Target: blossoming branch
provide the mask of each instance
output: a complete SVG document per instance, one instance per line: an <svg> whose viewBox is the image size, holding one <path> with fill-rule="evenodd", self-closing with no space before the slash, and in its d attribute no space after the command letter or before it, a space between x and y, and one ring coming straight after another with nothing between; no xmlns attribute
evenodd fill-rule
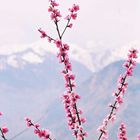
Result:
<svg viewBox="0 0 140 140"><path fill-rule="evenodd" d="M1 138L2 136L3 140L7 140L5 136L5 135L8 131L8 128L6 126L2 126L1 128L0 126ZM2 116L2 112L0 112L0 116Z"/></svg>
<svg viewBox="0 0 140 140"><path fill-rule="evenodd" d="M127 140L126 129L126 125L123 123L122 122L119 129L118 140Z"/></svg>
<svg viewBox="0 0 140 140"><path fill-rule="evenodd" d="M51 136L51 132L47 129L40 129L40 125L38 124L34 124L31 119L27 118L25 118L26 123L28 127L34 127L34 134L38 135L38 137L43 139L44 140L54 140L49 136Z"/></svg>
<svg viewBox="0 0 140 140"><path fill-rule="evenodd" d="M128 58L124 64L125 69L126 67L126 71L122 76L121 74L118 80L117 91L113 93L113 95L115 98L115 99L114 103L109 104L109 106L111 109L110 113L107 116L103 121L103 123L98 129L98 130L100 133L98 140L104 140L108 138L108 132L107 127L111 119L112 123L116 118L116 114L118 110L120 107L120 106L123 102L123 97L125 94L126 90L128 86L128 83L126 81L127 77L133 76L132 75L133 71L136 65L136 61L135 60L138 56L137 57L138 51L136 49L133 49L129 50Z"/></svg>
<svg viewBox="0 0 140 140"><path fill-rule="evenodd" d="M80 98L80 96L75 90L76 85L75 80L75 76L72 71L72 65L70 61L68 53L70 48L70 46L62 41L64 33L65 33L68 28L72 28L73 27L72 20L76 20L77 16L77 13L79 9L79 5L73 4L72 8L69 8L69 14L64 18L66 21L66 25L62 31L60 31L59 24L62 18L62 14L58 8L59 4L54 0L50 0L50 5L48 11L50 13L50 17L53 22L54 22L56 29L58 37L57 38L53 38L40 28L40 29L37 30L41 33L41 38L47 38L50 43L54 43L57 48L58 48L59 52L58 51L57 58L58 58L60 63L64 64L64 68L61 73L63 74L65 81L65 86L66 90L64 93L62 98L67 118L69 128L72 130L73 134L76 138L78 140L84 140L88 133L84 131L83 126L83 125L86 121L86 119L81 116L83 112L77 105L77 103ZM124 66L126 68L126 72L122 75L121 74L118 80L117 91L113 93L114 98L115 96L115 101L112 103L108 105L111 109L110 113L107 116L103 121L103 123L99 128L98 130L100 134L98 140L104 140L108 138L108 131L107 129L110 121L112 121L113 122L116 118L116 114L118 110L123 102L123 97L125 94L128 84L126 81L128 76L132 76L133 71L135 66L136 66L136 60L138 51L134 49L131 49L128 54L128 58L125 63ZM42 132L38 126L34 125L30 119L26 119L27 123L28 126L32 126L35 128L35 132L41 139L47 133L47 139L51 139L50 137L50 133L43 131L43 135ZM119 130L123 130L122 127L123 127L121 124L121 129ZM121 136L122 132L120 132Z"/></svg>
<svg viewBox="0 0 140 140"><path fill-rule="evenodd" d="M80 116L84 113L83 112L80 108L77 107L77 102L80 98L80 96L77 92L76 94L75 90L74 90L76 86L75 80L75 76L72 71L72 67L71 63L69 59L68 50L69 52L70 47L67 43L63 43L62 39L65 32L67 28L72 28L73 24L72 25L71 20L76 20L77 16L77 11L79 10L79 6L75 4L73 4L72 8L69 8L69 14L64 18L67 22L62 32L60 32L59 26L58 24L60 21L62 17L62 16L59 9L58 8L59 4L54 0L50 0L50 5L48 11L49 13L50 11L50 17L51 19L54 23L56 27L57 35L58 33L58 38L55 39L51 37L44 31L41 28L38 30L41 34L41 38L43 38L47 37L47 38L49 42L53 42L55 44L59 51L57 57L59 60L59 62L64 64L64 70L63 68L62 73L63 75L65 80L65 84L66 90L63 95L63 102L66 113L69 128L73 131L73 135L79 140L84 140L84 137L87 136L87 132L84 131L83 128L82 124L86 122L86 119Z"/></svg>

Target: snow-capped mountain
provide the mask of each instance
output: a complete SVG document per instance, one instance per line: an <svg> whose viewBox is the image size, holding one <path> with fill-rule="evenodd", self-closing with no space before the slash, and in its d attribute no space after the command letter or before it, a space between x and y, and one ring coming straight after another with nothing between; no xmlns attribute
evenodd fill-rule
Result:
<svg viewBox="0 0 140 140"><path fill-rule="evenodd" d="M70 49L70 55L71 59L80 63L84 65L90 70L93 72L95 72L102 69L104 67L111 63L119 60L126 59L128 51L131 47L138 49L140 52L140 43L139 41L135 41L133 42L128 44L128 45L116 48L109 47L105 47L101 44L99 44L91 43L84 47L78 47L80 46L74 44L70 44L71 48ZM29 63L33 64L37 64L42 63L44 62L47 56L46 55L47 53L56 54L57 54L58 50L53 44L48 43L46 39L43 39L39 41L28 45L21 45L5 46L1 46L0 49L0 69L4 69L8 66L11 66L17 68L23 68L24 66L25 65ZM138 62L140 62L140 58L138 58Z"/></svg>
<svg viewBox="0 0 140 140"><path fill-rule="evenodd" d="M31 117L35 121L39 120L42 127L50 129L57 139L66 139L66 137L70 138L71 134L68 130L66 119L61 99L64 89L64 81L60 72L63 68L63 66L59 64L57 58L56 59L57 48L52 45L48 44L46 40L42 40L29 45L18 46L4 47L0 49L0 64L1 68L0 73L0 111L4 112L4 115L1 119L1 124L6 124L10 130L7 136L9 140L14 140L32 139L37 140L38 138L33 134L32 129L27 130L24 121L24 117L27 116ZM128 49L135 46L131 44L121 48L104 48L100 45L89 45L84 48L79 47L76 45L71 44L70 55L72 62L73 70L76 75L77 89L82 98L78 104L84 109L84 113L87 118L86 130L89 130L90 135L89 140L97 136L96 129L100 125L103 118L108 113L107 104L112 100L111 93L115 90L117 77L119 76L122 63L122 61L116 62L118 60L126 58ZM129 126L128 131L134 133L129 133L130 138L134 139L139 130L140 121L132 116L140 117L139 111L137 111L139 104L139 88L140 82L139 78L140 74L140 66L138 65L133 76L130 81L130 87L127 92L126 99L125 97L126 102L120 111L120 116L117 121L111 133L113 139L120 121L126 121ZM135 42L137 50L139 50L139 43ZM135 124L133 128L131 124Z"/></svg>
<svg viewBox="0 0 140 140"><path fill-rule="evenodd" d="M1 104L0 109L4 114L3 119L1 119L1 123L7 124L7 127L8 125L10 131L8 137L10 139L17 134L26 128L25 122L24 121L24 117L27 116L31 116L35 121L43 117L46 121L47 120L47 116L52 115L48 112L54 113L56 115L50 117L52 122L48 120L47 124L49 125L54 121L56 120L55 116L59 114L65 119L65 115L60 111L59 113L59 108L63 110L62 102L61 101L61 97L64 91L64 83L61 71L64 68L58 62L58 61L55 55L50 53L46 53L46 59L44 56L44 60L43 63L31 63L27 62L21 67L14 67L10 65L7 64L5 68L0 71L0 100ZM93 74L92 73L92 72L83 65L75 61L72 61L73 65L73 70L76 75L76 81L78 85L84 81ZM34 135L30 135L33 132L31 132L28 138L23 138L26 139L30 139L30 137L34 139ZM54 105L58 102L58 108ZM17 139L21 139L21 137L17 137ZM20 58L20 53L18 57ZM24 60L19 60L22 61ZM45 127L47 126L42 126Z"/></svg>
<svg viewBox="0 0 140 140"><path fill-rule="evenodd" d="M79 93L83 96L83 103L82 105L85 111L86 116L88 124L87 128L89 129L89 140L93 139L97 139L98 134L97 133L97 128L101 125L103 120L105 117L110 111L108 104L113 102L113 98L112 93L116 91L117 87L117 82L119 75L125 72L124 68L122 68L122 66L124 62L123 61L119 61L110 64L102 69L102 70L98 72L93 74L90 78L81 85L79 89ZM132 140L136 140L137 135L140 131L140 122L138 118L140 118L140 114L138 110L140 104L139 102L140 96L139 91L140 93L140 87L139 89L140 83L140 64L138 64L136 68L132 77L131 77L127 80L129 84L128 88L124 97L124 102L118 112L117 117L115 123L110 123L109 132L109 140L111 139L113 140L117 139L118 128L121 122L123 122L127 124L127 133L128 139ZM87 93L86 95L84 94Z"/></svg>
<svg viewBox="0 0 140 140"><path fill-rule="evenodd" d="M9 140L15 140L32 139L37 140L38 138L33 133L33 129L27 129L24 120L24 116L29 116L34 120L40 122L42 127L50 129L57 139L61 139L63 137L64 140L71 137L71 132L68 131L67 123L64 110L63 105L61 98L64 90L64 82L61 75L59 73L61 66L54 62L56 57L52 58L50 56L48 60L49 61L42 64L33 65L29 64L25 66L25 68L21 70L11 67L9 67L3 71L0 72L0 101L1 103L0 110L5 113L1 119L1 124L6 124L10 130L7 136ZM96 130L101 123L103 119L109 111L107 107L112 100L112 92L114 92L116 88L116 82L119 74L125 71L121 68L123 63L124 62L120 61L111 64L107 66L100 71L95 73L92 73L82 65L80 63L76 63L74 67L78 82L77 91L81 96L81 100L79 101L78 106L82 107L84 111L84 116L86 116L87 120L85 127L89 132L89 138L86 139L90 140L98 136ZM110 135L110 139L116 139L117 133L117 128L122 121L126 122L128 126L127 128L129 133L128 134L129 138L133 140L136 136L140 129L139 128L140 122L139 120L140 114L138 110L139 102L140 94L139 96L140 88L139 90L140 81L139 77L140 73L140 65L137 66L134 72L134 76L129 79L129 87L126 94L125 98L124 103L121 109L118 113L117 121L114 125L110 125L112 129ZM82 79L82 83L78 81Z"/></svg>

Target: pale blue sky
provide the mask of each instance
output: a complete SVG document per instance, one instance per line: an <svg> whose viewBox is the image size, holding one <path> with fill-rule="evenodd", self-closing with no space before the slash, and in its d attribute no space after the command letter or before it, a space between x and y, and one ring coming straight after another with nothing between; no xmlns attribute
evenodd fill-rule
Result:
<svg viewBox="0 0 140 140"><path fill-rule="evenodd" d="M66 40L70 41L70 42L79 44L83 46L92 41L98 43L104 44L106 46L111 46L113 47L125 45L130 42L137 40L140 40L140 0L81 0L71 0L67 1L63 0L59 0L61 7L64 11L74 3L78 3L81 8L78 19L75 23L73 30L67 33L66 34ZM54 25L50 23L49 19L49 15L47 11L48 5L48 0L0 0L0 39L0 46L10 44L26 44L34 42L39 39L39 35L36 28L43 27L53 35L54 35L54 30L53 32Z"/></svg>

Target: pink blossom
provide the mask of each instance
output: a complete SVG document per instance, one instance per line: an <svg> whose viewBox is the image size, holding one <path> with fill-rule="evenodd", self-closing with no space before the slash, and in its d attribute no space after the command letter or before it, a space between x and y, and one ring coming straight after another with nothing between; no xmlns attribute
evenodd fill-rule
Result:
<svg viewBox="0 0 140 140"><path fill-rule="evenodd" d="M45 32L45 30L44 32L41 28L37 30L41 33L41 38L43 38L47 37L47 34Z"/></svg>
<svg viewBox="0 0 140 140"><path fill-rule="evenodd" d="M83 136L88 137L88 132L84 132L83 135Z"/></svg>
<svg viewBox="0 0 140 140"><path fill-rule="evenodd" d="M66 27L72 28L73 24L71 23Z"/></svg>
<svg viewBox="0 0 140 140"><path fill-rule="evenodd" d="M108 125L108 123L110 120L113 121L116 119L116 113L123 102L123 97L125 93L128 86L128 83L126 81L127 77L132 76L133 71L136 65L136 61L134 59L138 58L137 57L137 55L138 51L134 49L131 49L129 52L128 57L129 58L125 61L124 66L126 69L126 73L125 71L124 75L120 75L120 76L118 80L118 82L117 91L113 92L113 97L114 95L115 99L114 103L109 104L109 107L111 107L111 111L110 112L107 116L107 120L105 121L103 121L103 124L99 127L100 133L101 131L99 138L102 139L104 132Z"/></svg>
<svg viewBox="0 0 140 140"><path fill-rule="evenodd" d="M56 40L55 43L58 48L59 48L63 45L62 44L61 40Z"/></svg>
<svg viewBox="0 0 140 140"><path fill-rule="evenodd" d="M68 44L63 44L64 48L64 49L68 51L70 47Z"/></svg>
<svg viewBox="0 0 140 140"><path fill-rule="evenodd" d="M50 42L51 44L52 38L48 37L48 42Z"/></svg>
<svg viewBox="0 0 140 140"><path fill-rule="evenodd" d="M33 125L36 127L34 128L39 128L41 126L38 124Z"/></svg>
<svg viewBox="0 0 140 140"><path fill-rule="evenodd" d="M27 116L25 119L25 120L28 127L31 127L33 125L31 121L31 118L30 120Z"/></svg>
<svg viewBox="0 0 140 140"><path fill-rule="evenodd" d="M70 15L68 15L63 19L67 20L70 20Z"/></svg>
<svg viewBox="0 0 140 140"><path fill-rule="evenodd" d="M70 74L70 78L71 80L75 80L75 75L74 74Z"/></svg>
<svg viewBox="0 0 140 140"><path fill-rule="evenodd" d="M121 84L124 82L124 76L122 75L120 75L118 82Z"/></svg>
<svg viewBox="0 0 140 140"><path fill-rule="evenodd" d="M30 120L32 119L26 118L25 119L27 126L31 126L34 127L34 134L38 135L39 138L43 138L45 140L49 140L47 139L53 140L50 138L50 134L51 134L49 130L45 129L40 129L40 125L39 124L35 124Z"/></svg>
<svg viewBox="0 0 140 140"><path fill-rule="evenodd" d="M118 140L127 140L126 131L126 127L124 123L122 123L119 129Z"/></svg>
<svg viewBox="0 0 140 140"><path fill-rule="evenodd" d="M80 9L79 6L79 5L74 4L73 6L73 10L76 12Z"/></svg>
<svg viewBox="0 0 140 140"><path fill-rule="evenodd" d="M4 125L1 129L4 135L5 134L8 132L8 128L5 126Z"/></svg>
<svg viewBox="0 0 140 140"><path fill-rule="evenodd" d="M114 123L116 119L116 114L113 114L111 118L112 123Z"/></svg>
<svg viewBox="0 0 140 140"><path fill-rule="evenodd" d="M86 118L81 118L81 122L84 123L86 122Z"/></svg>
<svg viewBox="0 0 140 140"><path fill-rule="evenodd" d="M71 17L74 21L77 17L77 13L72 13L71 16Z"/></svg>
<svg viewBox="0 0 140 140"><path fill-rule="evenodd" d="M120 104L124 103L123 102L123 100L121 96L118 96L116 99L116 101Z"/></svg>
<svg viewBox="0 0 140 140"><path fill-rule="evenodd" d="M53 10L52 6L51 8L50 6L48 9L48 12L52 12Z"/></svg>
<svg viewBox="0 0 140 140"><path fill-rule="evenodd" d="M55 14L53 13L52 12L50 16L52 20L57 19Z"/></svg>
<svg viewBox="0 0 140 140"><path fill-rule="evenodd" d="M62 17L60 11L56 8L59 4L54 1L56 0L51 0L50 3L50 7L48 8L48 12L50 12L50 15L51 19L55 21L56 22L58 22L60 17Z"/></svg>
<svg viewBox="0 0 140 140"><path fill-rule="evenodd" d="M71 63L69 63L66 65L66 69L69 69L67 70L72 71L72 68Z"/></svg>
<svg viewBox="0 0 140 140"><path fill-rule="evenodd" d="M59 6L58 2L57 4L55 0L49 0L52 2L50 3L53 7L58 6Z"/></svg>
<svg viewBox="0 0 140 140"><path fill-rule="evenodd" d="M53 12L56 16L57 17L61 17L60 11L58 9L54 9Z"/></svg>
<svg viewBox="0 0 140 140"><path fill-rule="evenodd" d="M60 20L61 15L59 9L57 9L58 3L55 2L55 0L50 0L50 6L48 10L50 12L50 16L53 21L54 21L58 35L59 39L56 40L51 38L50 39L48 35L46 35L48 39L49 42L54 41L54 43L58 49L59 53L58 51L57 57L59 60L59 62L64 64L64 68L62 71L63 77L64 75L66 91L64 93L63 98L62 96L65 112L66 112L66 116L68 121L68 125L71 130L72 130L74 135L75 135L77 140L83 140L84 137L87 136L87 133L83 131L82 123L85 123L86 119L80 116L83 112L77 106L77 102L80 98L79 94L77 94L74 90L76 86L75 80L75 76L72 72L72 65L69 59L68 51L69 51L70 46L67 44L62 42L62 38L67 28L72 28L73 24L69 22L72 18L74 21L77 17L77 11L79 10L79 6L74 4L70 10L70 14L64 19L68 20L66 25L64 29L61 34L58 23ZM45 135L44 131L42 131L40 130L38 125L36 126L29 120L27 120L27 125L31 125L31 126L35 127L35 134L36 134L40 135L38 136L44 138L43 136ZM44 33L43 31L43 35L44 37Z"/></svg>
<svg viewBox="0 0 140 140"><path fill-rule="evenodd" d="M132 66L136 66L136 61L132 59L135 59L133 58L128 58L127 62L131 64Z"/></svg>
<svg viewBox="0 0 140 140"><path fill-rule="evenodd" d="M101 132L102 134L101 140L106 140L108 137L108 131L107 131L105 126L103 125L98 128L98 132Z"/></svg>
<svg viewBox="0 0 140 140"><path fill-rule="evenodd" d="M132 76L133 70L132 68L128 68L126 72L127 77L128 76Z"/></svg>
<svg viewBox="0 0 140 140"><path fill-rule="evenodd" d="M50 16L52 20L57 20L58 22L58 17L61 17L60 11L58 9L54 9L51 14Z"/></svg>
<svg viewBox="0 0 140 140"><path fill-rule="evenodd" d="M80 109L78 110L79 114L83 114L83 113L82 109Z"/></svg>
<svg viewBox="0 0 140 140"><path fill-rule="evenodd" d="M65 55L65 57L64 62L65 66L69 64L70 64L69 59L70 58ZM67 71L67 70L66 69L66 71Z"/></svg>
<svg viewBox="0 0 140 140"><path fill-rule="evenodd" d="M69 11L73 13L74 12L76 12L80 9L78 5L75 4L74 3L72 8L69 8Z"/></svg>
<svg viewBox="0 0 140 140"><path fill-rule="evenodd" d="M138 52L139 51L133 48L130 50L129 49L130 54L128 56L131 58L137 58L138 56L137 57Z"/></svg>
<svg viewBox="0 0 140 140"><path fill-rule="evenodd" d="M0 116L4 115L2 114L4 113L0 112Z"/></svg>

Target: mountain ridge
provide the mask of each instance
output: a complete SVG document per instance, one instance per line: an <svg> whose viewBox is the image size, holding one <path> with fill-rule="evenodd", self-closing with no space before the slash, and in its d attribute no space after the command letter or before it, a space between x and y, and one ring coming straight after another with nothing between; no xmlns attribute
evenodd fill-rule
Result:
<svg viewBox="0 0 140 140"><path fill-rule="evenodd" d="M70 51L69 53L71 60L76 61L86 66L90 71L95 72L100 70L109 64L120 60L126 59L129 48L130 49L133 47L137 49L140 53L140 43L139 41L135 41L128 44L128 45L116 48L112 48L108 47L104 48L105 47L98 45L100 44L92 45L93 44L83 47L79 47L78 45L70 43ZM8 47L3 46L0 50L0 69L2 70L4 69L9 65L16 68L21 68L25 66L25 65L29 63L32 64L37 64L42 63L46 60L48 56L47 57L48 52L50 54L56 55L58 51L58 49L53 45L49 43L48 43L46 39L42 39L34 43L25 45L15 45ZM140 58L136 61L140 63Z"/></svg>

